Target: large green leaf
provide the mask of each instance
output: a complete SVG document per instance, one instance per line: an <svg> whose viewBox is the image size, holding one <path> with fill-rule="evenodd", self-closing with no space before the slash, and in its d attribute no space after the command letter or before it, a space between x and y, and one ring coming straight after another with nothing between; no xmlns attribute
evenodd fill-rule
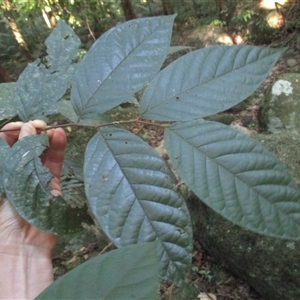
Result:
<svg viewBox="0 0 300 300"><path fill-rule="evenodd" d="M59 20L56 26L48 38L46 39L45 44L47 48L47 58L46 56L47 61L50 65L50 69L57 72L64 69L69 67L73 60L76 59L79 47L81 45L81 41L71 27L67 25L64 21Z"/></svg>
<svg viewBox="0 0 300 300"><path fill-rule="evenodd" d="M27 66L20 76L15 86L15 90L14 105L20 118L24 121L36 118L43 118L44 115L49 115L56 112L55 102L61 98L65 92L70 86L73 79L75 69L75 65L71 61L76 58L77 52L81 42L72 29L63 21L59 21L51 34L46 41L48 56L45 58L37 60Z"/></svg>
<svg viewBox="0 0 300 300"><path fill-rule="evenodd" d="M144 118L153 120L166 121L177 121L188 120L215 114L231 107L248 97L261 85L279 57L283 50L251 46L247 45L237 46L224 46L220 45L206 48L191 52L178 59L163 70L150 82L142 98L141 103L140 110Z"/></svg>
<svg viewBox="0 0 300 300"><path fill-rule="evenodd" d="M56 102L56 107L58 112L62 115L68 119L72 122L76 122L77 120L78 119L76 114L71 103L71 101L63 99L59 100L61 101Z"/></svg>
<svg viewBox="0 0 300 300"><path fill-rule="evenodd" d="M77 232L82 230L81 221L89 223L93 222L87 214L87 207L79 208L71 208L62 197L53 197L50 190L49 183L52 177L48 169L42 165L39 157L48 144L48 139L45 134L28 136L16 142L6 154L3 173L3 180L5 192L9 201L20 215L28 222L43 230L54 233L61 234Z"/></svg>
<svg viewBox="0 0 300 300"><path fill-rule="evenodd" d="M159 266L155 248L157 243L153 242L137 245L133 245L111 251L105 254L89 260L76 268L57 280L37 297L36 300L49 299L92 299L111 300L126 299L135 300L139 299L150 300L158 299L159 277Z"/></svg>
<svg viewBox="0 0 300 300"><path fill-rule="evenodd" d="M77 122L78 118L76 114L72 105L71 101L63 99L62 99L56 103L56 107L59 113L70 120L72 122ZM96 126L104 123L113 122L114 120L111 116L104 114L97 114L92 117L94 118L84 119L80 120L79 124L85 125Z"/></svg>
<svg viewBox="0 0 300 300"><path fill-rule="evenodd" d="M4 139L0 138L0 196L3 192L4 194L3 177L3 167L5 159L6 154L9 150L10 148L9 146Z"/></svg>
<svg viewBox="0 0 300 300"><path fill-rule="evenodd" d="M0 114L0 120L7 119L15 116L16 115L16 111L13 104L13 94L15 82L10 82L12 83L1 83L0 86L0 107L1 105Z"/></svg>
<svg viewBox="0 0 300 300"><path fill-rule="evenodd" d="M185 202L174 190L175 181L174 176L163 159L147 144L138 137L122 129L114 128L104 128L90 140L85 153L84 174L85 190L91 210L104 231L117 247L125 246L130 244L141 243L158 240L158 251L160 260L163 266L162 275L165 279L173 279L178 283L184 277L184 273L191 260L192 243L191 220Z"/></svg>
<svg viewBox="0 0 300 300"><path fill-rule="evenodd" d="M96 113L103 113L117 106L128 99L154 77L159 70L167 55L169 48L172 31L172 27L175 16L163 16L159 17L143 18L129 21L122 24L111 29L102 35L93 45L81 63L75 75L75 81L72 87L71 94L71 99L76 112L79 117L85 119L93 117Z"/></svg>
<svg viewBox="0 0 300 300"><path fill-rule="evenodd" d="M172 162L179 173L182 179L195 194L210 207L223 216L234 223L253 231L271 236L283 238L300 239L300 191L290 174L277 159L268 152L262 145L239 132L222 124L218 123L200 120L174 124L165 131L165 144Z"/></svg>
<svg viewBox="0 0 300 300"><path fill-rule="evenodd" d="M190 50L194 47L186 46L171 46L169 49L168 54L172 54L180 51L186 50Z"/></svg>

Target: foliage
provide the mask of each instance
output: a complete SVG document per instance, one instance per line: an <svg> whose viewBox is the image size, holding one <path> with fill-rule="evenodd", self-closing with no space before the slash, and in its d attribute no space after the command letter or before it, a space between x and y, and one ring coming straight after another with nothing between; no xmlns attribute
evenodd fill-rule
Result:
<svg viewBox="0 0 300 300"><path fill-rule="evenodd" d="M217 25L224 27L229 34L234 37L238 35L245 40L259 44L265 44L270 42L276 33L276 29L270 27L267 23L266 18L268 11L259 7L258 2L253 0L254 1L221 1L223 4L222 10L219 15L217 19L211 23Z"/></svg>
<svg viewBox="0 0 300 300"><path fill-rule="evenodd" d="M280 11L284 19L284 26L286 31L291 31L295 30L299 32L300 30L300 22L299 18L300 8L300 3L296 1L294 2L292 2L288 5L280 7Z"/></svg>
<svg viewBox="0 0 300 300"><path fill-rule="evenodd" d="M255 14L254 10L250 9L249 9L242 11L241 14L238 15L233 18L233 20L242 21L246 22L250 20L251 20L252 16Z"/></svg>
<svg viewBox="0 0 300 300"><path fill-rule="evenodd" d="M13 60L13 58L22 61L22 52L18 51L18 43L14 40L13 35L7 21L7 13L12 18L34 57L43 56L45 53L44 41L49 34L52 27L56 24L59 19L63 20L73 28L81 39L84 45L88 47L94 39L118 21L122 16L120 8L120 1L98 1L100 0L84 1L72 0L48 1L40 0L36 1L28 0L10 0L8 1L0 0L0 37L1 41L0 46L0 59ZM11 66L14 70L20 66Z"/></svg>
<svg viewBox="0 0 300 300"><path fill-rule="evenodd" d="M6 110L0 118L4 119L15 116L15 110L22 121L38 118L55 120L68 119L71 123L54 125L58 127L72 127L97 131L87 143L80 174L83 170L84 186L88 207L70 202L71 196L55 198L51 194L48 185L52 177L48 169L42 166L39 156L48 144L44 134L26 137L17 142L10 150L4 142L0 143L1 157L5 162L1 169L2 184L1 189L21 216L32 224L46 231L62 234L79 229L81 222L90 223L89 213L119 250L136 251L128 245L145 244L145 252L151 256L135 261L135 253L124 270L130 273L129 278L124 272L121 282L114 281L115 295L126 292L133 282L128 279L136 278L135 290L138 299L143 299L144 285L138 284L145 274L141 271L145 264L150 267L153 250L149 243L155 241L156 253L160 262L160 275L162 279L171 280L180 286L190 265L192 249L192 224L184 198L176 191L177 181L167 162L147 143L128 130L128 125L143 125L154 126L165 130L165 145L173 167L189 188L204 202L230 221L256 232L282 238L299 239L299 189L287 171L265 148L248 137L224 125L201 119L231 107L244 100L258 88L271 70L283 50L250 46L213 46L188 53L161 70L162 65L170 50L170 43L174 16L166 16L132 20L112 28L100 37L78 65L74 61L78 47L76 35L65 23L60 21L47 40L48 56L29 64L20 78L15 84L11 116ZM100 279L107 283L108 278L96 277L91 263L75 269L71 275L45 292L44 297L56 298L57 293L76 293L69 286L83 274L90 287ZM114 109L129 101L138 104L139 116L133 119L118 119ZM108 262L105 271L118 279L123 266L119 265L117 269ZM148 287L157 285L151 274ZM132 100L136 93L140 96L140 103ZM81 294L79 298L86 298L90 296ZM69 185L78 186L76 180ZM105 259L99 258L99 263L103 264Z"/></svg>
<svg viewBox="0 0 300 300"><path fill-rule="evenodd" d="M93 258L71 271L56 281L36 298L37 300L48 299L98 299L100 295L102 300L109 299L155 299L158 295L158 287L159 279L157 275L159 271L159 266L157 257L155 251L155 242L138 245L133 245L112 251L96 258ZM79 283L74 286L74 282Z"/></svg>

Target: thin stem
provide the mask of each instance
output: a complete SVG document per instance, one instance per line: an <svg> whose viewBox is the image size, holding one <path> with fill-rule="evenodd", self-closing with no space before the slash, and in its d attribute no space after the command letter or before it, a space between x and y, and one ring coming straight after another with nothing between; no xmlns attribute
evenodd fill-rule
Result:
<svg viewBox="0 0 300 300"><path fill-rule="evenodd" d="M116 121L105 123L95 126L76 123L71 123L54 125L48 126L44 129L40 130L43 131L49 130L55 128L74 127L81 127L94 129L96 130L102 127L114 125L128 124L133 123L143 124L145 125L154 126L162 128L165 128L169 126L169 124L165 123L164 124L154 123L153 122L139 119L131 119L133 120ZM18 131L21 129L1 129L0 132Z"/></svg>
<svg viewBox="0 0 300 300"><path fill-rule="evenodd" d="M11 117L2 123L1 122L0 127L2 127L11 121L15 116L13 116Z"/></svg>

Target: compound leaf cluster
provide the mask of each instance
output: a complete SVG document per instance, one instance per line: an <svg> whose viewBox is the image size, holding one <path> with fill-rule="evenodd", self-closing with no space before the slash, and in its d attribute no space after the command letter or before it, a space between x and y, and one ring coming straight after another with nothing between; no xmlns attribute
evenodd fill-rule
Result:
<svg viewBox="0 0 300 300"><path fill-rule="evenodd" d="M10 202L26 221L44 230L55 233L73 232L81 229L81 222L91 222L88 211L110 239L120 249L81 266L65 278L57 282L39 298L87 298L97 298L95 281L99 280L103 299L114 298L143 299L156 297L157 287L157 257L160 262L160 277L180 284L190 263L192 254L192 223L185 201L176 191L177 182L167 162L147 143L120 125L130 122L115 121L109 111L126 102L139 106L140 117L131 122L156 125L165 128L164 136L166 149L174 167L185 184L203 201L217 212L234 223L256 232L282 238L299 239L299 189L283 165L261 145L244 135L226 126L201 119L229 108L250 96L260 86L284 50L250 46L214 46L190 52L160 71L164 61L169 53L186 49L186 47L170 47L172 27L175 16L165 16L132 20L110 29L97 40L77 67L75 61L80 41L71 28L61 21L46 41L48 56L29 64L14 86L13 107L2 112L2 119L17 114L21 120L26 121L35 118L45 118L54 114L70 120L73 126L96 126L97 132L89 141L84 154L83 173L86 205L74 208L62 197L52 197L49 185L53 175L41 163L40 156L49 143L45 134L30 136L20 140L10 149L4 141L0 140L0 191L5 192ZM83 183L74 177L69 183L75 188L82 188ZM107 264L112 264L116 260L117 275ZM71 99L63 95L71 86ZM2 88L10 95L12 86ZM83 282L74 289L73 281ZM141 97L140 103L135 98L137 91ZM80 275L92 272L85 279ZM166 123L152 123L153 120Z"/></svg>

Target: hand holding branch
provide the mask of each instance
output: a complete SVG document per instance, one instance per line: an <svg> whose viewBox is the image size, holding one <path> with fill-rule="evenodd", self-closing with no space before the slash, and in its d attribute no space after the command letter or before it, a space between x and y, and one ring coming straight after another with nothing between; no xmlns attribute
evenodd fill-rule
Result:
<svg viewBox="0 0 300 300"><path fill-rule="evenodd" d="M0 298L11 299L11 298L30 299L35 297L49 285L53 280L53 275L51 258L56 242L56 236L42 231L30 224L20 217L7 200L4 197L0 203L0 269L8 272L0 272ZM49 146L44 152L41 157L42 163L48 168L54 177L50 184L53 196L57 196L61 194L60 181L60 175L64 159L66 143L66 134L62 128L51 129L46 131L49 141ZM11 146L23 137L39 133L47 127L46 122L39 120L34 120L26 123L20 122L15 122L7 124L3 129L11 131L0 132L0 138L2 138Z"/></svg>

